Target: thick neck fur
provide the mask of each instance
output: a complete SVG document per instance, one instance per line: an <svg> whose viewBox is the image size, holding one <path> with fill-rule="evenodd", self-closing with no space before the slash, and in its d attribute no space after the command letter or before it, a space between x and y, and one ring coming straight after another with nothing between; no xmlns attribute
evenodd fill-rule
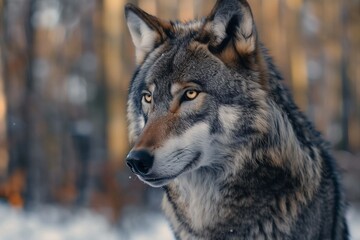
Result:
<svg viewBox="0 0 360 240"><path fill-rule="evenodd" d="M241 236L245 239L260 239L270 234L276 238L281 238L290 234L292 225L302 210L312 198L320 183L322 163L321 157L324 147L321 138L306 119L298 110L286 89L282 85L281 78L268 58L269 69L274 69L270 74L270 92L265 111L270 114L267 118L269 126L269 131L251 139L248 144L240 146L236 149L226 149L226 144L223 145L223 159L218 160L224 164L219 164L216 168L204 167L180 177L166 187L166 194L163 204L164 209L169 218L176 233L182 239L192 239L194 235L198 239L215 239L224 235L216 229L225 229L219 226L230 226L226 233L237 237Z"/></svg>

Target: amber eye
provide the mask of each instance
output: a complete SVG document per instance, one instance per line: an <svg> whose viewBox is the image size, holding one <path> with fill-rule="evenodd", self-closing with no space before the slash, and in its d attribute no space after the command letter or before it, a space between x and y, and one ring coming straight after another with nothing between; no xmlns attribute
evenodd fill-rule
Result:
<svg viewBox="0 0 360 240"><path fill-rule="evenodd" d="M143 96L144 101L149 104L152 102L152 95L148 93L145 93Z"/></svg>
<svg viewBox="0 0 360 240"><path fill-rule="evenodd" d="M186 100L193 100L198 96L199 92L194 90L189 90L185 92L185 96Z"/></svg>

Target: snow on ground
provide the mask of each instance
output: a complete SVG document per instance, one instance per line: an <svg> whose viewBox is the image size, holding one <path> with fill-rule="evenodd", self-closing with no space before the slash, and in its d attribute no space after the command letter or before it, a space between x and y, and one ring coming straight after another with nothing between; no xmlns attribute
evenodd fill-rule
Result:
<svg viewBox="0 0 360 240"><path fill-rule="evenodd" d="M353 205L350 206L348 210L347 218L350 230L351 239L354 240L360 240L360 202L359 204Z"/></svg>
<svg viewBox="0 0 360 240"><path fill-rule="evenodd" d="M3 240L155 240L173 240L174 238L171 232L168 224L161 214L157 213L137 210L130 210L125 213L125 216L117 228L109 223L104 216L100 215L89 210L79 210L73 211L56 207L44 207L37 211L27 212L9 207L9 206L0 204L0 239ZM348 219L352 240L360 240L360 205L353 205L349 208L348 215Z"/></svg>
<svg viewBox="0 0 360 240"><path fill-rule="evenodd" d="M124 212L124 216L120 226L120 232L124 238L122 239L141 240L175 240L168 223L163 216L159 213L153 213L138 209L130 209L126 212Z"/></svg>
<svg viewBox="0 0 360 240"><path fill-rule="evenodd" d="M162 240L172 240L173 237L167 222L159 213L148 213L140 217L132 217L122 222L117 229L109 223L105 217L93 212L89 210L77 210L72 212L67 209L63 209L56 207L45 207L35 212L25 212L21 210L12 208L8 206L0 204L0 239L3 240L151 240L155 239Z"/></svg>

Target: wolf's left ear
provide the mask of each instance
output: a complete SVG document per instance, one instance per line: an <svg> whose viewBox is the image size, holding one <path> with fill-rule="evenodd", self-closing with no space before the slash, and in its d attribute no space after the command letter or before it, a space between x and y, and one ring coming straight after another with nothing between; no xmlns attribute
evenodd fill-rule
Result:
<svg viewBox="0 0 360 240"><path fill-rule="evenodd" d="M134 44L136 49L136 60L137 64L141 64L148 53L149 53L158 45L165 41L167 37L170 33L172 27L170 23L159 19L145 12L136 6L128 3L125 7L125 15L128 27Z"/></svg>
<svg viewBox="0 0 360 240"><path fill-rule="evenodd" d="M244 56L250 55L257 50L258 46L257 34L250 6L246 0L218 0L215 6L210 14L207 18L205 29L210 38L209 47L210 50L220 55L220 57L227 58L227 60L234 60L237 55Z"/></svg>

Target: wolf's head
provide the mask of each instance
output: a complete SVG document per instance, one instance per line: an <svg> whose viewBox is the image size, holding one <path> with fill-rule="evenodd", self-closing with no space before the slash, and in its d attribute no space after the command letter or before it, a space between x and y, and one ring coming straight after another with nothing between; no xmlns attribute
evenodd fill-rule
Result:
<svg viewBox="0 0 360 240"><path fill-rule="evenodd" d="M128 104L128 112L130 139L134 145L126 160L132 171L138 175L140 179L153 186L162 186L178 176L204 168L221 169L229 154L229 146L234 150L235 145L239 155L242 147L253 136L268 131L266 104L267 88L267 72L250 7L246 0L219 0L208 17L186 23L165 21L150 15L129 3L125 8L127 22L136 50L136 59L138 66L131 83Z"/></svg>

